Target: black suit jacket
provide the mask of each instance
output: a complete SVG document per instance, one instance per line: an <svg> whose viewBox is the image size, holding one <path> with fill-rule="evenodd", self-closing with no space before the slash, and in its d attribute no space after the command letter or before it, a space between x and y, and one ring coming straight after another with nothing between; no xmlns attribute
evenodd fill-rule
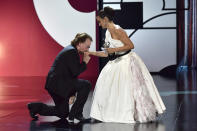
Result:
<svg viewBox="0 0 197 131"><path fill-rule="evenodd" d="M45 87L49 92L54 93L65 98L68 98L71 93L73 93L74 90L77 85L77 78L79 74L86 70L86 63L84 62L80 63L80 58L77 49L71 45L65 47L56 57L54 62L48 74L46 82Z"/></svg>

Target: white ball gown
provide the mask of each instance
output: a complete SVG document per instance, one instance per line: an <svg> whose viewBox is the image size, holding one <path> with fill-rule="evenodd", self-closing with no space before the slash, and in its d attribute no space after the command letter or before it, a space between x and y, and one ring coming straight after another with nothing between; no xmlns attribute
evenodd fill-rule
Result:
<svg viewBox="0 0 197 131"><path fill-rule="evenodd" d="M155 121L157 114L162 114L166 109L152 78L147 68L139 56L135 52L131 51L131 52L114 60L108 62L102 70L97 80L93 95L92 104L90 113L90 117L104 122L130 123ZM110 43L110 48L114 48L123 46L122 42L118 40L112 39L110 32L107 29L105 41ZM117 24L115 28L120 28ZM118 53L124 53L123 51Z"/></svg>

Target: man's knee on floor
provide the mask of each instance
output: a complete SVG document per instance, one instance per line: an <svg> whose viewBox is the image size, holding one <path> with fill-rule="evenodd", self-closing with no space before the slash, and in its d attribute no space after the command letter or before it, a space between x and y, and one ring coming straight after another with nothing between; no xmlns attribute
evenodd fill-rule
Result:
<svg viewBox="0 0 197 131"><path fill-rule="evenodd" d="M68 117L69 111L65 110L67 109L60 110L59 108L58 113L58 117L63 118L67 118Z"/></svg>
<svg viewBox="0 0 197 131"><path fill-rule="evenodd" d="M58 117L62 119L64 119L68 117L68 113L64 113L62 112L58 114Z"/></svg>

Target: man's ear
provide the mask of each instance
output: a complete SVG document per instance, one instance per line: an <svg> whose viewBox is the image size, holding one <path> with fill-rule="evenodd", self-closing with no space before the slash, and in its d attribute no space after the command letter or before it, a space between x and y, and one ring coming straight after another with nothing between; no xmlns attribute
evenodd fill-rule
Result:
<svg viewBox="0 0 197 131"><path fill-rule="evenodd" d="M78 43L76 46L77 49L80 47Z"/></svg>

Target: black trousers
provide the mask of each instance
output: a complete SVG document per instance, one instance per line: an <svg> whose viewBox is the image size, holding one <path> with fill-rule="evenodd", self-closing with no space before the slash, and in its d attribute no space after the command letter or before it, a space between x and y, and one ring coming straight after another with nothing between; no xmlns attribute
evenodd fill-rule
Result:
<svg viewBox="0 0 197 131"><path fill-rule="evenodd" d="M68 116L71 118L77 117L78 116L82 116L83 110L83 108L88 97L88 95L91 89L91 85L89 81L80 79L78 79L76 85L77 85L76 88L71 91L68 96L64 96L67 98L64 98L52 92L48 92L52 98L55 104L55 106L49 105L47 105L43 103L38 102L36 103L32 103L33 108L35 112L41 115L46 116L57 116L61 118L67 118ZM69 99L72 94L74 94L77 93L77 95L76 100L71 109L69 113Z"/></svg>

